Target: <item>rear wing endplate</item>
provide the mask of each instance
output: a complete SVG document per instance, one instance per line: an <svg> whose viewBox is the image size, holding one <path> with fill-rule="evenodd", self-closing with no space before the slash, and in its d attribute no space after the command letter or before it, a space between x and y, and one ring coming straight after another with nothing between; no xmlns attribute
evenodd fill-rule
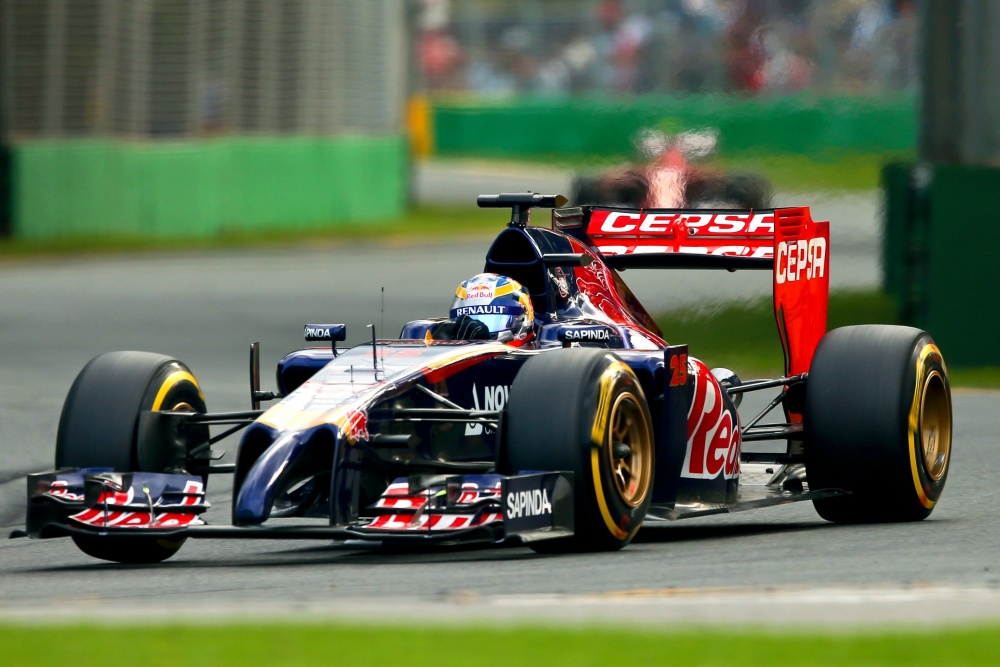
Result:
<svg viewBox="0 0 1000 667"><path fill-rule="evenodd" d="M813 221L808 207L776 209L775 220L773 289L774 312L785 356L786 376L808 372L817 345L826 331L829 287L829 223Z"/></svg>

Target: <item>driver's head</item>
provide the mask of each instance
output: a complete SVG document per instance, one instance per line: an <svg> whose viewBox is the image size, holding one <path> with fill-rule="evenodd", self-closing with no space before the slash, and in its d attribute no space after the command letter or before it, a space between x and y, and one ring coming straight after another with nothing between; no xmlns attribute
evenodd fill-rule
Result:
<svg viewBox="0 0 1000 667"><path fill-rule="evenodd" d="M449 314L457 323L458 337L464 337L463 332L471 329L483 334L468 337L486 337L516 346L523 345L533 337L534 316L531 298L526 288L512 278L492 273L483 273L470 278L459 285ZM469 319L476 325L468 326Z"/></svg>

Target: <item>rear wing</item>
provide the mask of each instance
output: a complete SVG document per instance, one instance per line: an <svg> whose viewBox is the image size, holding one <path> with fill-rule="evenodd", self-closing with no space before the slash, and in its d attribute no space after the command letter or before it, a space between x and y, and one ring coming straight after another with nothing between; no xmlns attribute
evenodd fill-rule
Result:
<svg viewBox="0 0 1000 667"><path fill-rule="evenodd" d="M785 374L792 375L808 371L815 348L826 329L829 283L829 223L813 221L808 207L746 210L635 209L592 206L553 210L553 228L574 236L591 246L610 267L621 270L636 268L766 269L773 271L773 295L775 316L785 356Z"/></svg>
<svg viewBox="0 0 1000 667"><path fill-rule="evenodd" d="M774 210L738 211L681 210L677 209L631 209L583 206L575 216L570 208L553 212L554 228L573 233L567 228L572 224L576 229L575 236L581 236L601 254L609 265L615 268L750 268L770 269L773 265Z"/></svg>

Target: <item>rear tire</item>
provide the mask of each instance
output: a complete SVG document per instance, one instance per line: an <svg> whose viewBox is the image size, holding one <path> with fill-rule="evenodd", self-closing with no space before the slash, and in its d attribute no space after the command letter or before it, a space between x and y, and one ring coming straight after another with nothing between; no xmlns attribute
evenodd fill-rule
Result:
<svg viewBox="0 0 1000 667"><path fill-rule="evenodd" d="M770 209L773 189L767 179L755 174L720 174L697 172L692 172L689 178L685 196L690 208L753 209Z"/></svg>
<svg viewBox="0 0 1000 667"><path fill-rule="evenodd" d="M111 352L93 358L77 376L64 403L58 430L55 461L56 468L110 468L118 472L180 472L186 467L188 450L208 439L208 428L204 426L186 430L168 451L140 451L138 437L139 418L143 411L172 410L206 412L206 405L197 381L184 364L167 356L145 352ZM162 561L176 553L185 540L166 540L150 537L74 536L73 540L83 552L96 558L123 563L150 563Z"/></svg>
<svg viewBox="0 0 1000 667"><path fill-rule="evenodd" d="M817 348L808 377L803 420L807 472L810 489L838 488L851 492L849 496L814 500L814 506L823 518L836 523L859 523L921 520L930 515L944 488L951 459L952 419L950 387L942 355L927 332L908 327L867 325L838 328L826 334Z"/></svg>
<svg viewBox="0 0 1000 667"><path fill-rule="evenodd" d="M641 386L631 369L612 353L595 348L572 348L544 352L525 363L512 384L505 425L508 468L512 471L568 471L574 474L575 536L528 543L532 549L542 552L617 550L627 545L643 522L651 499L655 449L650 415Z"/></svg>

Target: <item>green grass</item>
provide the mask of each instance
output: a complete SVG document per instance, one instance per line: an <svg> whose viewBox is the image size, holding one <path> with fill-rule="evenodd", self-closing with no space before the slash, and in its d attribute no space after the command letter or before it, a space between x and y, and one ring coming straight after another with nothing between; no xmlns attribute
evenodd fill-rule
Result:
<svg viewBox="0 0 1000 667"><path fill-rule="evenodd" d="M747 378L776 376L783 371L783 356L773 314L772 303L768 297L747 302L722 304L710 308L698 307L673 310L655 318L670 343L689 343L691 353L712 367L728 367ZM900 324L898 311L892 299L878 290L833 292L830 297L828 315L828 329L855 324ZM949 378L955 386L987 388L1000 388L1000 367L965 368L949 366Z"/></svg>
<svg viewBox="0 0 1000 667"><path fill-rule="evenodd" d="M955 387L1000 389L1000 367L996 366L978 367L961 367L949 366L948 371L949 379Z"/></svg>
<svg viewBox="0 0 1000 667"><path fill-rule="evenodd" d="M8 667L44 665L102 666L122 661L146 667L280 665L431 665L441 667L477 664L530 664L579 667L617 665L766 666L788 662L804 666L911 665L930 664L939 667L1000 664L1000 625L965 629L851 633L694 630L661 631L596 628L563 629L528 627L444 627L424 620L406 626L378 625L305 624L180 626L147 624L124 627L101 625L73 626L20 626L0 628L0 650Z"/></svg>
<svg viewBox="0 0 1000 667"><path fill-rule="evenodd" d="M204 250L326 244L333 245L344 242L367 241L398 243L451 236L481 237L488 238L498 233L509 219L509 211L497 209L479 209L472 201L467 205L417 207L398 217L358 224L333 223L300 229L262 230L236 232L203 238L156 239L142 236L91 235L38 241L0 239L0 261L26 260L49 257L145 252Z"/></svg>
<svg viewBox="0 0 1000 667"><path fill-rule="evenodd" d="M777 190L788 192L844 191L857 192L871 191L880 187L881 168L889 161L903 159L908 156L880 154L852 154L822 156L818 158L789 155L762 155L754 157L722 158L717 161L718 165L729 171L758 173L766 177Z"/></svg>

